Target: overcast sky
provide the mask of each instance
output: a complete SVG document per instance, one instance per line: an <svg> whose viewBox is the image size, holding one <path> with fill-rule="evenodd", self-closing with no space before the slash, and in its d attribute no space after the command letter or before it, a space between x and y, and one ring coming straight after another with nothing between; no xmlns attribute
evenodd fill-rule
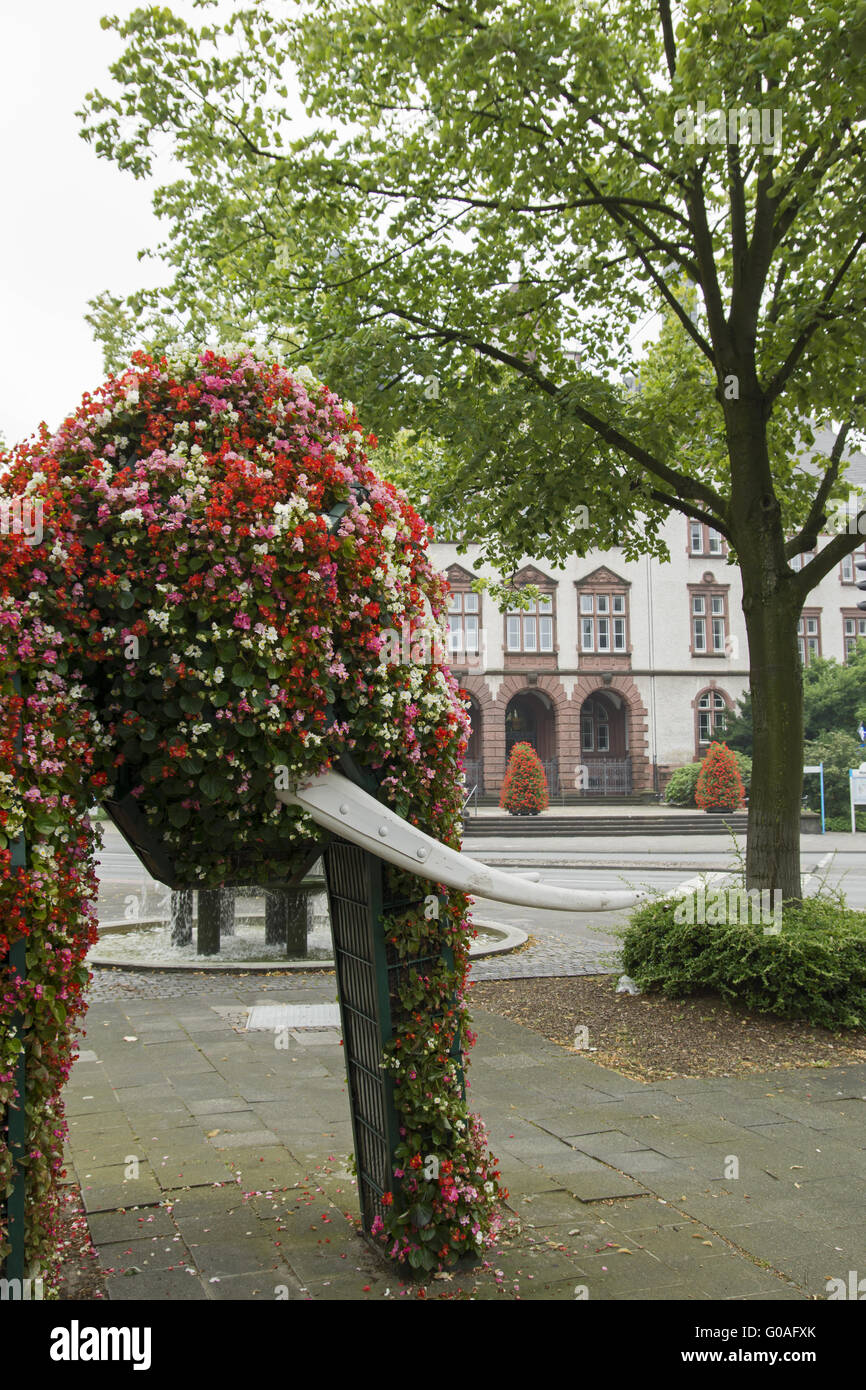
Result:
<svg viewBox="0 0 866 1390"><path fill-rule="evenodd" d="M0 432L9 443L30 434L43 418L53 427L103 378L101 352L84 320L88 300L105 288L124 293L161 279L160 271L135 259L139 249L159 241L159 224L151 212L149 189L98 157L79 135L80 121L73 115L88 90L108 87L107 67L120 53L119 39L98 27L102 13L129 13L136 5L126 0L44 0L14 6L7 0L0 7L0 51L3 55L4 100L0 112L4 210L0 225L0 301L3 331L0 335ZM185 14L192 12L188 3L172 6Z"/></svg>

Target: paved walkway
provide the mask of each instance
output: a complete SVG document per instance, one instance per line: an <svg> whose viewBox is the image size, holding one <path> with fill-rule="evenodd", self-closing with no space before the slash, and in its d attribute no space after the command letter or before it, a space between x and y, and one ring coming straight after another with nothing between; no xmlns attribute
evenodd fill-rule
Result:
<svg viewBox="0 0 866 1390"><path fill-rule="evenodd" d="M563 1049L511 1021L478 1010L471 1076L473 1106L487 1120L516 1223L482 1268L431 1281L427 1297L572 1299L801 1300L824 1294L826 1279L866 1270L866 1066L775 1073L765 1076L640 1084ZM173 993L177 977L98 973L82 1053L65 1091L70 1125L68 1165L79 1181L111 1299L392 1299L419 1295L376 1259L359 1235L355 1186L346 1166L351 1142L342 1048L334 1030L294 1032L289 1049L276 1048L274 1034L240 1032L248 1008L258 1002L332 1003L334 976L196 979L196 993Z"/></svg>

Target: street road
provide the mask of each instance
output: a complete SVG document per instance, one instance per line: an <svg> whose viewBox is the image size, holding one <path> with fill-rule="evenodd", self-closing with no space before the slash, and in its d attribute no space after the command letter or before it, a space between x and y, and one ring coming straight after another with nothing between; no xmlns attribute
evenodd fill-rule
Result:
<svg viewBox="0 0 866 1390"><path fill-rule="evenodd" d="M544 882L593 890L650 887L669 891L705 872L736 872L737 864L730 842L701 836L697 844L662 836L609 839L563 843L562 839L533 840L530 847L505 840L469 842L466 850L475 857L515 872L536 872ZM475 911L477 920L515 924L541 939L616 945L614 930L627 922L628 912L574 913L512 906L478 898ZM150 878L113 826L104 827L103 846L99 858L101 920L121 919L131 894L142 898L141 916L165 903L167 890ZM827 887L841 885L851 906L866 907L866 840L862 836L805 836L802 857L805 892L814 892L826 876Z"/></svg>

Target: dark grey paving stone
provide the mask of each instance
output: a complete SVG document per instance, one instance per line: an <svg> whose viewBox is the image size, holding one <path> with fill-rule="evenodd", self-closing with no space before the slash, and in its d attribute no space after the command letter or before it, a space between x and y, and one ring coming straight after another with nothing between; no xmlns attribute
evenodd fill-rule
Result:
<svg viewBox="0 0 866 1390"><path fill-rule="evenodd" d="M675 1270L646 1251L642 1251L633 1246L625 1246L632 1253L626 1254L620 1253L615 1249L608 1250L601 1254L582 1256L581 1263L585 1272L590 1302L602 1298L614 1299L629 1291L646 1290L653 1292L670 1288L685 1282L681 1271Z"/></svg>
<svg viewBox="0 0 866 1390"><path fill-rule="evenodd" d="M187 1109L195 1116L218 1116L241 1113L247 1115L252 1113L247 1103L240 1097L218 1097L207 1099L193 1099L186 1101Z"/></svg>
<svg viewBox="0 0 866 1390"><path fill-rule="evenodd" d="M169 1161L155 1169L156 1180L162 1193L170 1192L181 1186L197 1187L207 1184L225 1181L230 1175L227 1165L219 1162L216 1156L209 1160Z"/></svg>
<svg viewBox="0 0 866 1390"><path fill-rule="evenodd" d="M530 1194L565 1190L555 1177L544 1169L532 1168L526 1165L516 1167L513 1160L507 1164L500 1166L501 1182L511 1192L518 1194Z"/></svg>
<svg viewBox="0 0 866 1390"><path fill-rule="evenodd" d="M141 1147L134 1136L117 1130L111 1130L103 1134L85 1138L76 1138L70 1146L70 1154L77 1168L89 1170L125 1163L130 1156L142 1156L135 1151Z"/></svg>
<svg viewBox="0 0 866 1390"><path fill-rule="evenodd" d="M675 1159L649 1149L640 1149L621 1153L613 1153L606 1156L606 1161L623 1172L638 1177L647 1176L648 1185L652 1186L657 1176L662 1175L675 1179L688 1175L689 1169Z"/></svg>
<svg viewBox="0 0 866 1390"><path fill-rule="evenodd" d="M807 1292L781 1284L776 1291L766 1290L756 1293L737 1294L738 1301L807 1301L811 1298Z"/></svg>
<svg viewBox="0 0 866 1390"><path fill-rule="evenodd" d="M589 1134L573 1137L569 1141L576 1151L606 1160L610 1154L621 1154L639 1150L642 1146L635 1140L618 1130L611 1130L603 1133Z"/></svg>
<svg viewBox="0 0 866 1390"><path fill-rule="evenodd" d="M292 1270L278 1267L274 1269L234 1275L221 1275L215 1280L207 1280L206 1291L210 1299L220 1301L265 1301L269 1302L300 1301L309 1297L302 1290L300 1283Z"/></svg>
<svg viewBox="0 0 866 1390"><path fill-rule="evenodd" d="M189 1254L183 1240L177 1240L172 1237L154 1237L144 1239L101 1243L98 1250L99 1261L102 1268L116 1274L126 1274L131 1271L142 1274L158 1270L187 1270L190 1265Z"/></svg>
<svg viewBox="0 0 866 1390"><path fill-rule="evenodd" d="M110 1301L204 1301L208 1298L198 1274L189 1274L184 1271L166 1271L149 1271L143 1274L126 1276L120 1275L109 1277L105 1283Z"/></svg>
<svg viewBox="0 0 866 1390"><path fill-rule="evenodd" d="M710 1301L710 1295L696 1289L689 1283L676 1284L646 1288L617 1293L616 1301L664 1301L668 1303L674 1301ZM753 1297L759 1297L768 1296L758 1294Z"/></svg>
<svg viewBox="0 0 866 1390"><path fill-rule="evenodd" d="M257 1128L244 1132L222 1132L218 1135L207 1140L207 1144L220 1151L231 1151L233 1154L241 1150L254 1150L271 1146L282 1146L282 1141L268 1129ZM245 1159L249 1156L244 1154Z"/></svg>
<svg viewBox="0 0 866 1390"><path fill-rule="evenodd" d="M117 1183L97 1185L83 1181L81 1188L81 1197L88 1218L92 1212L115 1212L118 1208L144 1204L157 1201L161 1194L158 1184L151 1178L145 1182L131 1183Z"/></svg>
<svg viewBox="0 0 866 1390"><path fill-rule="evenodd" d="M70 1092L66 1099L65 1109L68 1119L84 1119L93 1120L98 1116L104 1116L117 1115L118 1107L118 1100L113 1090L104 1090L92 1094L88 1091L83 1093Z"/></svg>
<svg viewBox="0 0 866 1390"><path fill-rule="evenodd" d="M640 1232L640 1242L647 1251L672 1268L681 1270L699 1262L706 1262L709 1257L730 1254L729 1248L721 1238L702 1225L697 1226L693 1223L685 1223L676 1228L669 1228L653 1232Z"/></svg>
<svg viewBox="0 0 866 1390"><path fill-rule="evenodd" d="M509 1204L519 1217L525 1229L539 1229L547 1227L557 1227L565 1221L572 1227L577 1222L582 1207L569 1192L557 1191L551 1193L521 1194Z"/></svg>
<svg viewBox="0 0 866 1390"><path fill-rule="evenodd" d="M718 1257L696 1264L689 1268L689 1277L712 1298L738 1298L744 1295L776 1292L781 1285L778 1277L761 1269L740 1257L731 1255Z"/></svg>
<svg viewBox="0 0 866 1390"><path fill-rule="evenodd" d="M243 1194L237 1182L227 1180L218 1186L209 1183L193 1188L179 1188L166 1190L162 1198L174 1221L182 1229L185 1223L191 1220L208 1225L211 1220L242 1209L244 1204Z"/></svg>
<svg viewBox="0 0 866 1390"><path fill-rule="evenodd" d="M103 1245L114 1242L122 1242L125 1246L143 1241L148 1241L154 1236L174 1236L176 1228L168 1211L160 1207L152 1208L138 1207L123 1211L94 1213L88 1217L88 1225L94 1245Z"/></svg>
<svg viewBox="0 0 866 1390"><path fill-rule="evenodd" d="M565 1175L566 1188L575 1196L583 1202L588 1202L642 1194L643 1189L631 1179L607 1169L602 1169L584 1174L576 1173Z"/></svg>

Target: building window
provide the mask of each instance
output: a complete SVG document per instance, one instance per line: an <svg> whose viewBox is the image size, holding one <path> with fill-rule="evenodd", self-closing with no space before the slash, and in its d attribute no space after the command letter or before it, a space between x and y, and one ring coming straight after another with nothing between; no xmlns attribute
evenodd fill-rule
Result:
<svg viewBox="0 0 866 1390"><path fill-rule="evenodd" d="M792 557L790 561L790 568L796 572L798 572L815 557L816 551L806 551Z"/></svg>
<svg viewBox="0 0 866 1390"><path fill-rule="evenodd" d="M627 608L627 597L625 592L608 592L580 592L579 601L580 635L580 651L587 653L615 653L624 654L628 651Z"/></svg>
<svg viewBox="0 0 866 1390"><path fill-rule="evenodd" d="M804 611L798 622L797 631L797 642L801 663L805 666L809 665L811 660L821 656L820 611Z"/></svg>
<svg viewBox="0 0 866 1390"><path fill-rule="evenodd" d="M725 540L721 533L705 523L692 519L689 523L689 553L694 556L706 557L711 556L721 557L727 555L727 548Z"/></svg>
<svg viewBox="0 0 866 1390"><path fill-rule="evenodd" d="M702 590L691 590L691 643L693 655L704 656L725 655L728 632L727 593Z"/></svg>
<svg viewBox="0 0 866 1390"><path fill-rule="evenodd" d="M844 642L844 660L848 660L852 654L858 640L866 640L866 617L843 616Z"/></svg>
<svg viewBox="0 0 866 1390"><path fill-rule="evenodd" d="M852 553L843 557L840 566L840 582L844 584L852 584L866 580L866 571L855 571L855 563L866 560L866 545Z"/></svg>
<svg viewBox="0 0 866 1390"><path fill-rule="evenodd" d="M697 751L701 758L710 743L723 734L728 705L724 697L719 691L710 689L701 693L697 701Z"/></svg>
<svg viewBox="0 0 866 1390"><path fill-rule="evenodd" d="M604 702L600 700L588 701L584 703L581 716L581 744L583 752L596 752L605 753L610 751L610 737L609 714Z"/></svg>
<svg viewBox="0 0 866 1390"><path fill-rule="evenodd" d="M477 656L480 648L480 597L478 593L467 591L452 592L448 616L448 650L451 657L459 655Z"/></svg>
<svg viewBox="0 0 866 1390"><path fill-rule="evenodd" d="M513 653L552 653L554 649L554 613L553 596L548 593L531 602L526 609L511 608L506 613L506 651Z"/></svg>

